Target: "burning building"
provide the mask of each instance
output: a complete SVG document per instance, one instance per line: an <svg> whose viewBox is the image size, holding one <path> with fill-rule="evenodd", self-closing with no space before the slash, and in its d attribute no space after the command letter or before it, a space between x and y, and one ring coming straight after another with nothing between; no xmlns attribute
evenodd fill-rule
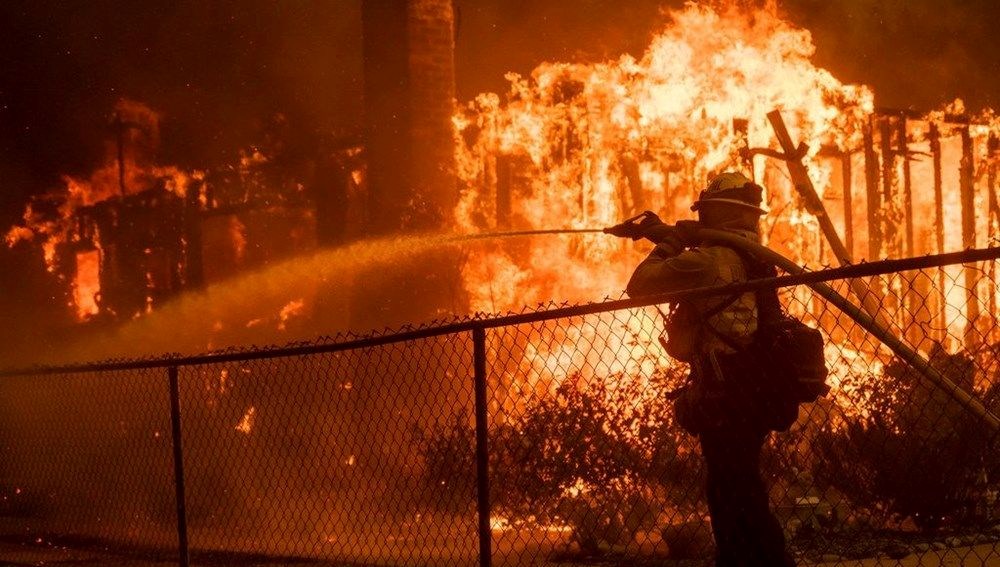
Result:
<svg viewBox="0 0 1000 567"><path fill-rule="evenodd" d="M668 219L680 219L710 173L724 169L741 169L767 187L766 240L775 248L806 266L910 256L984 245L995 238L998 222L995 188L998 123L992 114L970 115L960 105L927 114L877 108L867 87L844 84L814 62L811 34L786 22L772 4L749 17L738 8L689 6L671 13L672 20L643 53L597 64L544 63L526 77L512 76L507 94L485 94L455 108L455 19L453 3L443 0L362 2L365 121L360 133L342 137L292 135L283 114L272 115L258 144L242 149L237 160L198 172L156 164L160 116L142 104L124 101L117 106L105 164L85 178L66 178L64 192L32 202L21 225L8 232L8 243L31 239L41 243L49 270L64 283L64 300L76 320L127 320L154 309L171 296L285 258L369 236L408 232L478 232L514 229L599 228L648 208ZM470 311L503 311L553 300L581 301L617 294L638 251L598 234L487 244L465 251L459 267L453 255L355 279L369 284L346 300L356 312L380 316L348 317L348 327L393 324ZM820 199L814 203L789 180L767 114L780 110ZM951 313L947 296L900 299L899 316L947 315L967 329L995 322L995 311ZM993 296L968 278L963 288L941 293ZM401 298L410 289L420 301Z"/></svg>
<svg viewBox="0 0 1000 567"><path fill-rule="evenodd" d="M884 258L898 258L987 245L997 239L1000 216L996 198L998 124L993 114L967 115L959 100L946 110L924 114L877 108L868 88L844 84L811 62L814 49L809 32L788 24L773 6L749 17L737 7L719 10L693 5L672 13L673 22L654 41L640 59L629 56L597 65L545 63L528 77L512 76L506 95L483 94L455 114L459 140L459 171L465 187L456 220L466 230L607 226L647 208L667 219L690 218L689 206L713 171L741 170L766 187L765 243L801 264L816 267ZM620 286L626 275L613 268L594 273L593 265L630 267L636 261L617 243L598 235L540 241L516 253L499 247L465 268L474 308L497 311L554 297L581 300L600 296ZM945 317L967 329L996 327L996 290L987 289L968 274L962 287L943 292L964 297L906 297L896 305L898 317ZM804 180L790 177L785 161L806 163L819 203L798 189ZM794 145L783 148L768 116L777 109L788 123ZM960 314L947 306L967 303L964 294L975 294L991 306L987 314L971 306ZM497 279L517 282L517 294L498 300Z"/></svg>
<svg viewBox="0 0 1000 567"><path fill-rule="evenodd" d="M160 114L142 103L122 99L116 107L104 165L84 179L65 177L65 188L34 200L25 212L23 224L8 231L9 245L31 239L42 245L48 271L64 283L66 304L76 321L127 320L154 309L169 297L271 262L371 235L444 229L457 198L451 121L454 97L454 19L451 1L363 2L366 122L362 133L336 137L325 135L296 137L280 112L269 119L259 144L241 150L238 161L198 172L157 165Z"/></svg>

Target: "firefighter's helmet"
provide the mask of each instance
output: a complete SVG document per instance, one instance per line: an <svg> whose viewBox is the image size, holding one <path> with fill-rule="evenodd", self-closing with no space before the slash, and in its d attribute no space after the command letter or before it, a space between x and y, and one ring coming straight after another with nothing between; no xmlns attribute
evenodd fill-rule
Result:
<svg viewBox="0 0 1000 567"><path fill-rule="evenodd" d="M763 188L738 172L725 172L713 177L705 190L701 192L697 201L692 205L691 210L697 211L704 205L708 203L719 204L726 204L753 210L760 214L766 214L766 210L761 207Z"/></svg>

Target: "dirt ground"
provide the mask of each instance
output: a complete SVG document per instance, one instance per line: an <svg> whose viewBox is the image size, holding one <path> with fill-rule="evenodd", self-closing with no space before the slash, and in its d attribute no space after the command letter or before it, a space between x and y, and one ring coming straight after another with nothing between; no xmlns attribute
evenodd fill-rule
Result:
<svg viewBox="0 0 1000 567"><path fill-rule="evenodd" d="M884 566L903 567L976 567L981 566L1000 567L1000 554L993 543L967 547L963 547L941 550L933 550L917 554L912 554L900 559L882 558L876 558L860 560L839 560L816 565L824 567L880 567Z"/></svg>
<svg viewBox="0 0 1000 567"><path fill-rule="evenodd" d="M176 559L166 557L150 558L136 558L99 550L86 550L63 548L30 547L9 543L0 543L0 566L61 566L152 567L168 567L177 565ZM824 567L1000 567L1000 554L992 543L975 546L940 550L933 550L896 559L886 557L857 560L835 559L827 562L804 564ZM290 563L289 558L243 557L200 557L194 556L191 565L210 567L225 565L238 565L242 567L269 567L292 564L320 567L352 567L342 563L332 563L314 560L294 560ZM553 563L552 566L573 567L570 563ZM592 566L600 566L600 563L588 563ZM673 561L663 565L677 565Z"/></svg>

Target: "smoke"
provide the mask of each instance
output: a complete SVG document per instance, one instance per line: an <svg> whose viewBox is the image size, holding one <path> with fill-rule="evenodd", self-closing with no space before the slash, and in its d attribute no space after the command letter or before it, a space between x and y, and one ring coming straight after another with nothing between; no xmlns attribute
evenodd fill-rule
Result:
<svg viewBox="0 0 1000 567"><path fill-rule="evenodd" d="M995 33L995 23L1000 15L1000 6L989 0L950 2L939 0L853 0L835 3L822 0L780 0L776 5L794 24L812 31L817 49L814 61L844 82L871 85L881 106L931 111L959 96L971 110L1000 107L1000 34ZM553 0L520 1L498 0L458 0L460 15L456 58L460 99L468 99L483 91L504 92L506 85L502 76L507 70L527 74L542 61L595 62L613 59L624 53L640 56L650 37L664 25L663 11L683 5L681 0L635 0L627 4L598 0L570 3ZM710 4L771 4L771 0L719 1Z"/></svg>
<svg viewBox="0 0 1000 567"><path fill-rule="evenodd" d="M49 0L0 2L0 145L3 149L3 220L12 221L25 197L51 187L62 174L83 174L100 161L111 107L122 97L143 101L164 114L164 144L160 161L188 168L202 168L231 159L237 148L247 145L273 112L284 112L299 130L358 131L361 102L360 0L273 2L267 0L153 3L112 0L80 4ZM994 29L1000 7L990 0L951 2L936 0L847 1L785 0L778 4L797 25L813 30L817 63L844 81L873 85L881 105L931 110L958 96L972 109L1000 105L1000 36ZM639 55L665 20L663 10L680 7L682 0L635 0L624 5L608 0L586 0L570 3L559 0L456 0L458 23L456 62L459 100L467 100L484 91L503 91L506 71L526 73L543 61L591 62L616 58L623 53Z"/></svg>
<svg viewBox="0 0 1000 567"><path fill-rule="evenodd" d="M164 143L159 161L194 169L229 160L237 148L247 144L272 113L282 112L300 128L330 130L359 128L361 59L359 1L275 3L267 0L151 3L113 1L73 4L55 1L24 2L16 1L0 3L0 118L0 142L5 150L4 160L23 165L32 182L23 190L27 195L48 189L64 174L82 174L100 161L103 141L111 134L108 124L110 110L121 97L141 101L164 113Z"/></svg>
<svg viewBox="0 0 1000 567"><path fill-rule="evenodd" d="M973 111L1000 106L1000 38L995 29L1000 6L988 0L972 0L968 2L947 2L936 0L912 0L824 2L819 0L788 0L784 4L792 21L812 31L817 48L816 61L844 81L865 83L873 87L879 105L892 108L910 108L922 111L936 109L956 98L962 98Z"/></svg>

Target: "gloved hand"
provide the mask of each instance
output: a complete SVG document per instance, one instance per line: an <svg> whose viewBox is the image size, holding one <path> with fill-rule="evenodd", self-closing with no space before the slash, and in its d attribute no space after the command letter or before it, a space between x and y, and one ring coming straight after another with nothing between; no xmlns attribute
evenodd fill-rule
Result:
<svg viewBox="0 0 1000 567"><path fill-rule="evenodd" d="M642 238L649 238L651 234L659 236L662 231L662 227L668 226L663 223L656 214L650 211L649 210L630 218L617 225L610 227L604 229L604 232L615 236L630 238L634 240L638 240Z"/></svg>
<svg viewBox="0 0 1000 567"><path fill-rule="evenodd" d="M699 244L698 231L699 229L704 228L700 222L693 220L682 220L677 222L674 226L676 230L676 235L686 247L694 246Z"/></svg>
<svg viewBox="0 0 1000 567"><path fill-rule="evenodd" d="M615 226L604 229L604 232L615 236L631 238L637 240L644 238L656 244L663 244L669 248L675 248L679 251L686 247L681 232L676 227L665 223L654 213L650 211L646 211L638 215L626 220Z"/></svg>

